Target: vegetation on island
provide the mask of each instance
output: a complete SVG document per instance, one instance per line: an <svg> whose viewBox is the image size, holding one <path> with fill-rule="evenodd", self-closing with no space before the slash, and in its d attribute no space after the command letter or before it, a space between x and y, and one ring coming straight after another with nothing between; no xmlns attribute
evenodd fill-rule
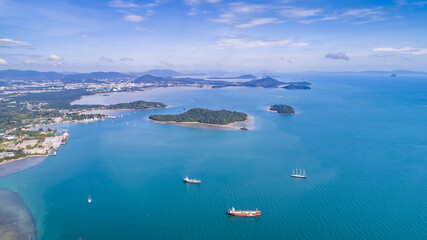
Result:
<svg viewBox="0 0 427 240"><path fill-rule="evenodd" d="M211 110L200 108L194 108L183 113L175 115L152 115L148 118L155 121L164 122L193 122L210 124L225 125L236 122L243 121L247 120L248 116L246 113L224 110Z"/></svg>
<svg viewBox="0 0 427 240"><path fill-rule="evenodd" d="M282 114L295 114L295 110L290 106L286 105L277 105L277 104L272 106L268 109L271 111L274 111L279 113Z"/></svg>
<svg viewBox="0 0 427 240"><path fill-rule="evenodd" d="M167 107L167 105L163 103L157 102L150 102L144 101L140 100L142 101L138 101L127 103L122 103L106 106L106 109L128 109L141 110L159 108L163 108Z"/></svg>
<svg viewBox="0 0 427 240"><path fill-rule="evenodd" d="M262 78L244 82L243 81L242 86L251 87L256 87L271 88L275 88L286 83L282 82L281 82L273 78L267 76L267 77Z"/></svg>

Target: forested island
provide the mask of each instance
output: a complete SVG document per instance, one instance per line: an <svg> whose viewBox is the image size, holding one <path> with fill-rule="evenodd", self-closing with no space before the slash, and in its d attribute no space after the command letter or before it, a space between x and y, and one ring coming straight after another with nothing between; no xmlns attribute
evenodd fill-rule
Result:
<svg viewBox="0 0 427 240"><path fill-rule="evenodd" d="M276 113L285 114L295 114L295 110L290 106L286 105L278 105L276 104L272 106L269 109L269 111L278 112Z"/></svg>
<svg viewBox="0 0 427 240"><path fill-rule="evenodd" d="M105 107L107 109L125 109L140 110L155 109L159 108L163 108L167 107L167 105L163 103L157 102L150 102L144 101L140 100L142 101L138 101L127 103L122 103L110 105Z"/></svg>
<svg viewBox="0 0 427 240"><path fill-rule="evenodd" d="M182 122L191 123L201 123L205 124L226 125L232 123L245 121L248 119L248 115L245 113L233 111L223 110L211 110L200 108L194 108L183 113L175 115L150 115L149 119L159 122L169 122L184 123Z"/></svg>

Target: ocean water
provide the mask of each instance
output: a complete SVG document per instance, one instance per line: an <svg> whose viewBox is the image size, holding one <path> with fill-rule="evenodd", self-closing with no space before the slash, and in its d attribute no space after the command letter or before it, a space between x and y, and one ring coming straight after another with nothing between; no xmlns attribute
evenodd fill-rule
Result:
<svg viewBox="0 0 427 240"><path fill-rule="evenodd" d="M240 88L207 89L191 88L166 88L137 93L121 93L84 97L79 103L102 103L107 104L141 99L164 102L172 107L166 109L128 112L121 118L92 123L64 126L71 131L69 142L60 149L57 156L50 157L35 167L0 179L0 188L17 191L34 215L40 240L112 239L358 239L427 239L427 76L399 76L395 78L367 75L303 75L304 80L312 82L312 90L306 91L297 90ZM200 129L158 124L146 120L150 114L177 113L193 107L242 111L254 117L254 131L243 131ZM261 209L263 215L258 218L242 218L225 215L227 210L233 206L237 209ZM266 111L266 107L273 104L287 104L293 106L298 113L292 117ZM296 179L289 176L294 168L304 168L308 179ZM182 179L185 175L203 180L201 185L183 184ZM295 80L298 76L283 75L280 80Z"/></svg>

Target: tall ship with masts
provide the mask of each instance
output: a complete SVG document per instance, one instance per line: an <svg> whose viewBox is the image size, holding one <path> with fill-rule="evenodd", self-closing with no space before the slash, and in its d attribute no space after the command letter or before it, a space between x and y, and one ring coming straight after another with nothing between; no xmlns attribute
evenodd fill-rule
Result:
<svg viewBox="0 0 427 240"><path fill-rule="evenodd" d="M294 169L291 175L291 177L300 178L306 178L305 168L304 170L299 169L299 172L298 169Z"/></svg>

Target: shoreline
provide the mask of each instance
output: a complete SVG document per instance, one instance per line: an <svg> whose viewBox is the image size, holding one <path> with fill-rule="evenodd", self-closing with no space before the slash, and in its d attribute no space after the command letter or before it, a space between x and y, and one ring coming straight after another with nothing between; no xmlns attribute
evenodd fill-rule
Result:
<svg viewBox="0 0 427 240"><path fill-rule="evenodd" d="M58 123L47 124L38 126L30 129L45 128L51 126L55 126L69 124L90 123L101 121L103 121L107 119L115 118L117 116L105 114L108 117L99 119L87 121L79 120L75 120L65 121ZM100 109L86 110L82 111L83 114L92 112L93 111L98 111L103 113L107 113L123 111L123 112L132 111L141 111L148 110L161 109L165 109L163 108L149 108L145 109ZM10 163L18 162L32 158L43 158L45 159L51 155L48 154L42 154L38 155L30 155L22 157L16 159L4 160L0 162L0 166ZM164 107L167 108L171 106L169 106ZM40 162L34 165L34 166L40 163ZM0 178L5 176L0 176Z"/></svg>
<svg viewBox="0 0 427 240"><path fill-rule="evenodd" d="M1 166L7 163L11 163L19 161L25 160L29 158L36 158L41 157L45 158L51 155L47 154L44 154L42 155L30 155L22 157L16 159L4 160L0 162L0 166Z"/></svg>
<svg viewBox="0 0 427 240"><path fill-rule="evenodd" d="M254 118L249 116L248 116L246 120L242 121L235 122L224 125L195 122L183 122L167 121L161 122L163 121L158 121L147 118L150 121L161 124L172 125L181 126L183 127L198 128L216 129L221 130L242 130L240 129L244 127L249 130L253 130L253 128L250 128L246 126L239 126L239 124L242 124L249 123L254 120Z"/></svg>

